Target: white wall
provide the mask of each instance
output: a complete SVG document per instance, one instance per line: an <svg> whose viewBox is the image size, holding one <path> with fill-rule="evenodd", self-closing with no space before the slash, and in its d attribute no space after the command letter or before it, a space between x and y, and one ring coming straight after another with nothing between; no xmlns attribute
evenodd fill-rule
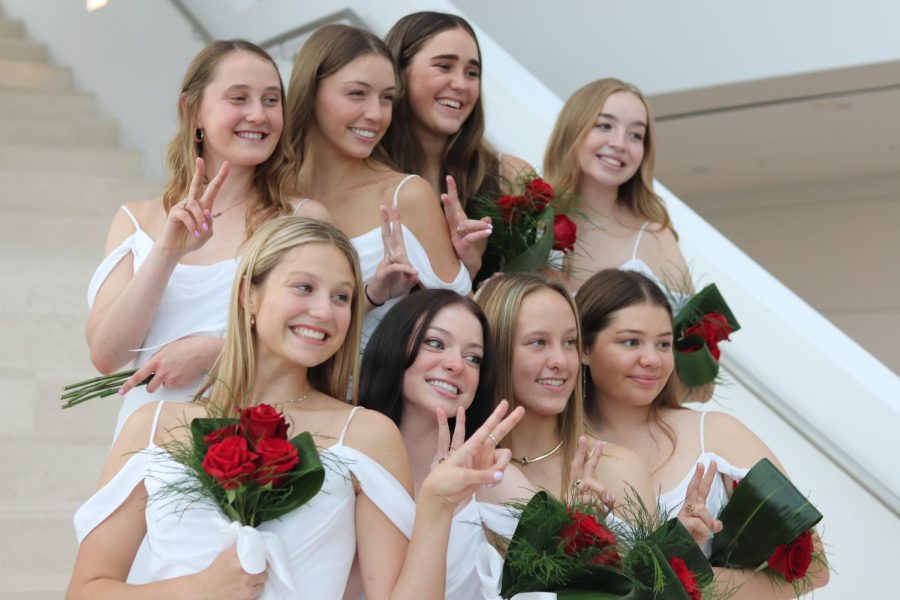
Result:
<svg viewBox="0 0 900 600"><path fill-rule="evenodd" d="M2 0L2 9L5 16L24 20L29 38L48 45L51 60L58 65L72 67L76 89L95 94L102 114L119 120L121 141L127 147L144 151L145 171L148 176L162 179L165 148L175 131L177 120L177 99L182 77L191 59L203 45L167 0L113 0L105 7L91 13L86 13L84 0Z"/></svg>

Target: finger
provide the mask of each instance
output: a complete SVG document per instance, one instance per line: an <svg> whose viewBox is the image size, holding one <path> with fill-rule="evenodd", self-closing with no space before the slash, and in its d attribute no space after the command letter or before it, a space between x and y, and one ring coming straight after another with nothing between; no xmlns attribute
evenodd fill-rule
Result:
<svg viewBox="0 0 900 600"><path fill-rule="evenodd" d="M385 250L390 249L391 233L391 225L390 216L385 205L380 205L381 227L381 234L383 243Z"/></svg>
<svg viewBox="0 0 900 600"><path fill-rule="evenodd" d="M201 189L205 174L205 164L202 158L198 157L195 161L195 171L191 181L187 198L201 198Z"/></svg>
<svg viewBox="0 0 900 600"><path fill-rule="evenodd" d="M117 393L124 396L142 381L152 374L155 367L155 361L151 360L139 369L121 385Z"/></svg>
<svg viewBox="0 0 900 600"><path fill-rule="evenodd" d="M704 473L704 466L700 463L696 463L694 473L688 484L685 496L686 504L694 501Z"/></svg>
<svg viewBox="0 0 900 600"><path fill-rule="evenodd" d="M451 444L449 427L446 415L441 408L436 408L435 412L438 423L438 441L435 456L438 460L445 457L448 452L448 448Z"/></svg>
<svg viewBox="0 0 900 600"><path fill-rule="evenodd" d="M199 224L194 217L192 212L180 204L176 208L175 218L183 224L189 235L196 237L200 236Z"/></svg>
<svg viewBox="0 0 900 600"><path fill-rule="evenodd" d="M706 470L706 474L701 481L697 491L697 501L705 505L708 496L717 473L717 465L715 461L712 461Z"/></svg>
<svg viewBox="0 0 900 600"><path fill-rule="evenodd" d="M523 417L525 413L525 410L522 406L518 407L502 420L493 431L494 440L502 441L515 426Z"/></svg>
<svg viewBox="0 0 900 600"><path fill-rule="evenodd" d="M588 477L594 477L598 463L603 451L603 442L597 441L593 446L589 454L583 470L583 474Z"/></svg>
<svg viewBox="0 0 900 600"><path fill-rule="evenodd" d="M186 204L184 204L184 208L191 216L195 224L195 237L199 237L201 231L205 232L208 231L208 225L205 218L203 209L199 203L189 198Z"/></svg>
<svg viewBox="0 0 900 600"><path fill-rule="evenodd" d="M576 481L581 480L584 474L584 464L587 451L587 441L584 436L580 436L577 441L577 446L570 467L571 480Z"/></svg>
<svg viewBox="0 0 900 600"><path fill-rule="evenodd" d="M208 185L200 201L203 209L210 210L230 170L230 164L225 160L222 164L217 174Z"/></svg>
<svg viewBox="0 0 900 600"><path fill-rule="evenodd" d="M400 211L398 206L392 206L391 211L391 231L392 247L395 252L404 252L405 250Z"/></svg>
<svg viewBox="0 0 900 600"><path fill-rule="evenodd" d="M705 505L696 506L692 516L698 519L702 522L706 529L711 530L713 529L715 519Z"/></svg>
<svg viewBox="0 0 900 600"><path fill-rule="evenodd" d="M455 426L452 438L449 443L450 450L455 450L461 448L465 442L465 409L460 406L457 410Z"/></svg>
<svg viewBox="0 0 900 600"><path fill-rule="evenodd" d="M147 393L154 393L159 387L163 385L164 380L164 376L160 373L156 373L146 386Z"/></svg>
<svg viewBox="0 0 900 600"><path fill-rule="evenodd" d="M456 232L457 228L460 224L459 212L454 205L454 202L447 193L442 193L440 197L443 205L446 221L447 219L448 227L451 232Z"/></svg>
<svg viewBox="0 0 900 600"><path fill-rule="evenodd" d="M468 441L466 442L466 446L484 443L490 441L489 436L493 432L495 427L499 424L502 418L506 413L508 408L508 402L505 400L501 400L479 429L475 431Z"/></svg>

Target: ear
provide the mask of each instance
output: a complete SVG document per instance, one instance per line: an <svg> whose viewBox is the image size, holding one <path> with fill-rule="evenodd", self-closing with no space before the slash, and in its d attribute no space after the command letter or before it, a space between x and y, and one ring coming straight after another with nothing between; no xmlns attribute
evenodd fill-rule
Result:
<svg viewBox="0 0 900 600"><path fill-rule="evenodd" d="M258 287L252 284L248 283L246 279L242 279L240 286L241 286L240 295L240 301L248 315L255 316L259 310L260 294Z"/></svg>
<svg viewBox="0 0 900 600"><path fill-rule="evenodd" d="M187 93L184 92L179 95L179 112L182 117L187 118ZM199 122L199 115L197 115L194 122L191 126L192 129L201 128L202 126Z"/></svg>

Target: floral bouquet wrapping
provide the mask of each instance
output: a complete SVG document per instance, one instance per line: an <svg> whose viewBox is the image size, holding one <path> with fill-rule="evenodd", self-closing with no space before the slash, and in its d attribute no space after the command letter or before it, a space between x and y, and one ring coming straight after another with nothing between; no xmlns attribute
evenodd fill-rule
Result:
<svg viewBox="0 0 900 600"><path fill-rule="evenodd" d="M187 476L170 484L159 493L164 497L173 496L212 502L225 517L221 525L229 544L236 543L241 566L249 573L260 573L268 567L271 575L261 598L276 599L297 597L297 587L280 539L275 534L255 529L262 523L279 518L302 506L318 493L324 481L325 471L310 432L303 432L288 440L287 435L288 426L283 413L266 404L244 408L238 418L194 418L190 424L191 442L171 442L164 447L175 461L184 466Z"/></svg>
<svg viewBox="0 0 900 600"><path fill-rule="evenodd" d="M108 375L97 377L67 385L63 389L63 393L60 398L63 403L62 408L67 409L92 399L106 397L117 393L122 384L136 372L136 370L127 370ZM152 374L134 387L146 385L153 378Z"/></svg>
<svg viewBox="0 0 900 600"><path fill-rule="evenodd" d="M494 230L488 239L481 272L477 278L485 278L496 272L536 272L550 262L551 250L567 253L573 250L576 239L576 225L566 214L571 214L575 206L575 197L558 195L551 185L532 172L513 182L512 187L518 190L519 194L490 198L479 196L472 198L473 218L491 217Z"/></svg>
<svg viewBox="0 0 900 600"><path fill-rule="evenodd" d="M777 580L792 583L798 596L808 590L807 572L813 561L826 565L824 557L815 552L811 529L822 519L822 515L768 459L762 459L735 485L731 499L719 515L724 527L714 538L710 562L715 566L764 570Z"/></svg>
<svg viewBox="0 0 900 600"><path fill-rule="evenodd" d="M674 318L675 350L675 358L676 370L680 378L690 388L701 387L715 381L719 371L720 351L718 347L719 342L730 340L729 335L741 328L715 284L709 284L685 302Z"/></svg>

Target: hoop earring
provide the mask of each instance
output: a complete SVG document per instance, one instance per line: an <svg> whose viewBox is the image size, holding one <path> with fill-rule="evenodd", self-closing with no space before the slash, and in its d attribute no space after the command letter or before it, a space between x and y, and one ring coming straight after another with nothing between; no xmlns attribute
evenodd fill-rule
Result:
<svg viewBox="0 0 900 600"><path fill-rule="evenodd" d="M195 131L194 141L197 143L202 143L204 139L204 130L201 128L196 128Z"/></svg>

